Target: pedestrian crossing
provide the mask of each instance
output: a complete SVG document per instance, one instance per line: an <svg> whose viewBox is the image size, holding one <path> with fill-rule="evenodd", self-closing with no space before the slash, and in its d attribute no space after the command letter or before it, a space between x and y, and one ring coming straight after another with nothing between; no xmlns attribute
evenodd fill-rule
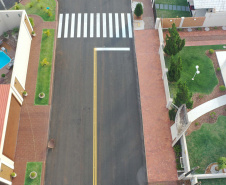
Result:
<svg viewBox="0 0 226 185"><path fill-rule="evenodd" d="M63 14L59 14L58 34L57 35L58 38L114 38L133 38L133 33L132 20L131 13L76 13L78 14L74 13L68 14L70 13L67 13Z"/></svg>

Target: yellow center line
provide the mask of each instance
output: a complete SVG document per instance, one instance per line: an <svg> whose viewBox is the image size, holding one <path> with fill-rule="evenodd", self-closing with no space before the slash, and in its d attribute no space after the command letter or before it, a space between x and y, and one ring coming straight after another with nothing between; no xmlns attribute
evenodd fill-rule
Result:
<svg viewBox="0 0 226 185"><path fill-rule="evenodd" d="M97 185L97 52L95 47L94 50L94 65L93 82L93 185Z"/></svg>

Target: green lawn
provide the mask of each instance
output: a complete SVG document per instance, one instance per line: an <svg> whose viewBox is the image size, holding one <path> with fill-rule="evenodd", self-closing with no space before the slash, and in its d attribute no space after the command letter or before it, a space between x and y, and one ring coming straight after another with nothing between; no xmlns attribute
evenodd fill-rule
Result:
<svg viewBox="0 0 226 185"><path fill-rule="evenodd" d="M49 99L50 82L51 78L52 59L53 55L54 36L54 29L50 29L50 31L51 35L48 37L44 34L44 30L45 31L48 29L43 29L42 39L41 46L39 63L37 80L36 87L35 100L35 104L38 105L48 105ZM49 65L47 66L41 66L40 62L44 59L45 57L49 63ZM43 92L45 93L45 98L41 99L39 97L39 93L40 93Z"/></svg>
<svg viewBox="0 0 226 185"><path fill-rule="evenodd" d="M178 18L183 17L191 17L190 12L184 11L180 11L168 10L164 10L156 9L157 15L157 17L162 18L175 18L180 17Z"/></svg>
<svg viewBox="0 0 226 185"><path fill-rule="evenodd" d="M202 180L198 180L202 182L200 183L203 185L225 185L226 183L226 178L221 178L223 179L214 179Z"/></svg>
<svg viewBox="0 0 226 185"><path fill-rule="evenodd" d="M202 125L200 129L196 131L193 131L190 135L186 137L187 141L188 152L190 161L190 164L191 168L198 166L200 166L200 169L196 170L196 173L200 174L204 173L206 168L210 163L215 162L217 161L219 157L226 157L226 133L225 135L226 127L226 116L219 116L217 122L214 124L210 124L206 123Z"/></svg>
<svg viewBox="0 0 226 185"><path fill-rule="evenodd" d="M188 6L187 0L156 0L155 3L158 4L164 4L177 5Z"/></svg>
<svg viewBox="0 0 226 185"><path fill-rule="evenodd" d="M37 2L37 0L30 0L32 1L24 6L21 4L19 4L20 9L25 9L28 15L31 14L35 14L40 16L45 21L55 21L55 12L56 4L55 0L40 0L40 2ZM50 17L46 12L46 8L49 7L52 13L52 14ZM34 6L30 7L30 5L31 4ZM15 9L14 7L11 9Z"/></svg>
<svg viewBox="0 0 226 185"><path fill-rule="evenodd" d="M181 56L183 69L182 72L180 80L185 81L186 81L187 84L190 91L194 93L210 94L218 83L218 82L212 61L206 56L205 51L211 49L223 49L223 45L216 45L212 46L194 46L184 47L182 51L176 56L175 56L177 60L177 56ZM171 97L174 97L176 93L176 84L174 83L169 83ZM200 74L196 75L194 82L192 79L196 71L196 70L195 66L198 65L199 67ZM165 57L166 61L166 66L169 67L169 57Z"/></svg>
<svg viewBox="0 0 226 185"><path fill-rule="evenodd" d="M25 181L24 185L40 185L41 181L42 166L42 162L27 162L26 172L25 177ZM29 176L32 171L35 171L37 173L37 177L35 179L31 179Z"/></svg>

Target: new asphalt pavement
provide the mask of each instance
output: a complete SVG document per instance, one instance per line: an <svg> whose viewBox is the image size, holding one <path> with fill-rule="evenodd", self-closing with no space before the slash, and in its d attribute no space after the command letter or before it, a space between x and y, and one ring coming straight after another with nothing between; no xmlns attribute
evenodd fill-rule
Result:
<svg viewBox="0 0 226 185"><path fill-rule="evenodd" d="M54 149L48 151L46 164L45 185L95 185L94 176L96 175L98 185L147 185L147 177L143 136L142 120L140 108L139 89L138 78L133 35L130 39L130 31L128 13L131 17L131 2L127 0L59 0L59 12L63 18L59 22L61 25L62 33L58 31L54 80L52 105L49 134L49 138L55 139L56 145ZM97 51L97 96L94 96L94 48L129 48L129 51ZM93 133L94 126L93 110L95 109L93 100L97 99L97 135L96 137L97 147L94 151L94 140L95 136ZM97 168L94 167L94 153L97 152ZM119 30L119 36L117 39L117 26ZM119 17L119 23L117 23L117 12ZM92 12L94 17L92 22ZM123 36L125 30L126 37ZM123 13L124 19L122 17L121 13ZM96 170L96 174L92 173ZM79 13L81 17L80 22Z"/></svg>

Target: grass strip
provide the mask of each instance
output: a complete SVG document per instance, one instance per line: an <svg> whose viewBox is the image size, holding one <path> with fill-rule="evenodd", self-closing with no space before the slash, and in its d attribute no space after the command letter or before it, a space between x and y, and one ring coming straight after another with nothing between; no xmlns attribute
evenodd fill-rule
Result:
<svg viewBox="0 0 226 185"><path fill-rule="evenodd" d="M30 2L25 5L25 6L20 3L18 5L19 9L25 9L28 15L31 14L39 15L45 21L55 21L55 14L56 4L55 0L39 0L41 1L35 0L31 0ZM48 15L47 11L49 11L51 12L51 16ZM15 6L11 8L11 9L15 10ZM49 10L47 10L47 7L49 7Z"/></svg>
<svg viewBox="0 0 226 185"><path fill-rule="evenodd" d="M41 184L41 180L42 166L42 162L27 162L26 171L25 177L25 181L24 185L39 185ZM32 173L34 171L37 173L37 177L35 179L31 179L29 175L30 175L31 171Z"/></svg>
<svg viewBox="0 0 226 185"><path fill-rule="evenodd" d="M54 36L54 29L49 29L50 33L50 34L49 38L44 32L48 30L47 29L43 29L41 46L39 63L37 79L36 87L35 100L35 105L48 105L49 99L49 94L51 77L52 61L53 54ZM40 62L43 61L44 58L46 58L49 63L49 65L43 66L42 67ZM39 98L39 93L41 93L42 91L45 95L45 97L43 99Z"/></svg>

